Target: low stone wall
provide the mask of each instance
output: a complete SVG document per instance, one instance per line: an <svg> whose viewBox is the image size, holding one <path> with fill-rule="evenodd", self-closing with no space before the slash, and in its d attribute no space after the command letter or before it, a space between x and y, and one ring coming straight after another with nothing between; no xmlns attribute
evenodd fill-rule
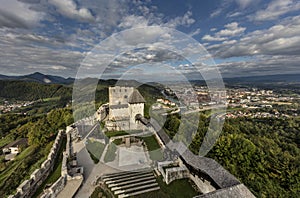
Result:
<svg viewBox="0 0 300 198"><path fill-rule="evenodd" d="M70 128L67 128L66 139L67 139L66 146L66 151L64 152L63 153L62 165L61 170L61 176L51 187L44 191L44 193L39 197L44 198L51 198L55 197L63 190L66 185L68 180L74 180L72 179L78 180L76 179L82 180L83 178L82 174L76 175L72 175L68 172L71 172L71 169L69 165L68 164L69 159L73 157L72 140L72 135L71 132L73 131L68 129ZM82 167L79 167L80 170L81 168L81 172L83 172Z"/></svg>
<svg viewBox="0 0 300 198"><path fill-rule="evenodd" d="M170 161L167 161L163 162L158 162L158 169L162 175L166 184L170 184L173 181L177 179L189 178L190 174L188 168L187 170L186 166L177 161L178 162ZM165 168L171 165L176 165L174 166L180 165L177 167L173 167Z"/></svg>
<svg viewBox="0 0 300 198"><path fill-rule="evenodd" d="M188 169L184 166L182 166L180 167L167 168L166 171L166 184L170 184L173 181L178 179L189 178L190 175Z"/></svg>
<svg viewBox="0 0 300 198"><path fill-rule="evenodd" d="M66 183L66 178L64 177L60 177L56 182L41 195L40 198L51 198L56 197L57 194L61 191L62 191Z"/></svg>
<svg viewBox="0 0 300 198"><path fill-rule="evenodd" d="M54 163L59 151L63 137L65 131L61 130L58 133L56 138L49 153L47 158L42 164L40 169L37 169L31 174L30 179L24 181L18 186L17 191L14 195L10 195L9 198L16 198L31 197L37 189L44 181L48 176L49 174L53 169Z"/></svg>
<svg viewBox="0 0 300 198"><path fill-rule="evenodd" d="M212 185L211 184L211 183L203 178L201 178L197 175L194 175L190 174L189 177L197 186L201 193L202 192L204 194L215 191L217 189Z"/></svg>

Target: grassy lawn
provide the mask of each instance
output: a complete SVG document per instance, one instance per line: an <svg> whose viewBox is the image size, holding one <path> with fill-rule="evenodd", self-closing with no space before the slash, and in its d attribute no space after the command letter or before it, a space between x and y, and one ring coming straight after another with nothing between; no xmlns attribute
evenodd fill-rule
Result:
<svg viewBox="0 0 300 198"><path fill-rule="evenodd" d="M9 162L9 166L3 171L0 174L0 179L1 183L14 172L17 167L21 164L24 159L28 157L32 154L34 153L35 149L33 146L30 146L28 147L18 155L17 155L13 161Z"/></svg>
<svg viewBox="0 0 300 198"><path fill-rule="evenodd" d="M155 150L160 149L160 146L157 141L154 135L146 137L143 137L143 139L146 144L149 151L151 151Z"/></svg>
<svg viewBox="0 0 300 198"><path fill-rule="evenodd" d="M108 131L110 132L106 132L105 134L108 138L118 136L128 135L128 133L124 131Z"/></svg>
<svg viewBox="0 0 300 198"><path fill-rule="evenodd" d="M154 135L146 137L143 137L143 139L147 146L151 160L159 160L163 159L163 155L159 145Z"/></svg>
<svg viewBox="0 0 300 198"><path fill-rule="evenodd" d="M117 146L114 144L110 144L108 147L106 154L104 158L104 162L109 162L114 161L116 156Z"/></svg>
<svg viewBox="0 0 300 198"><path fill-rule="evenodd" d="M147 193L136 196L133 197L140 198L155 198L159 197L168 198L191 198L195 196L201 194L193 188L193 185L196 185L189 179L184 179L176 180L171 183L168 185L164 182L163 181L161 175L157 180L159 184L160 188L160 190Z"/></svg>
<svg viewBox="0 0 300 198"><path fill-rule="evenodd" d="M91 157L95 163L98 163L99 159L100 159L102 154L105 147L105 145L97 141L95 141L88 139L86 146L87 149Z"/></svg>
<svg viewBox="0 0 300 198"><path fill-rule="evenodd" d="M123 141L121 140L123 139L116 139L112 142L117 145L121 145Z"/></svg>

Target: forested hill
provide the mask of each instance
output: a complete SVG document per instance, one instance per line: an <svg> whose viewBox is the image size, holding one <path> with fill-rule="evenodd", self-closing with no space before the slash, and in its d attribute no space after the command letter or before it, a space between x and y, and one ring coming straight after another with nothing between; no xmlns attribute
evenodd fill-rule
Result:
<svg viewBox="0 0 300 198"><path fill-rule="evenodd" d="M30 101L48 98L52 98L57 97L64 98L71 101L72 95L72 84L67 85L63 84L46 84L37 82L8 80L0 80L0 98L12 99L26 101ZM96 93L96 102L103 103L108 101L108 86L114 86L117 82L121 86L130 86L137 87L148 102L148 100L154 102L153 100L161 95L160 90L150 85L140 83L136 81L130 80L132 81L127 81L107 80L99 80ZM89 83L89 79L83 79L88 83Z"/></svg>
<svg viewBox="0 0 300 198"><path fill-rule="evenodd" d="M43 84L35 82L20 81L0 80L0 97L10 99L12 99L28 101L36 100L46 98L58 97L62 96L66 97L67 96L71 96L72 92L72 91L71 87L63 86L65 85L53 84Z"/></svg>

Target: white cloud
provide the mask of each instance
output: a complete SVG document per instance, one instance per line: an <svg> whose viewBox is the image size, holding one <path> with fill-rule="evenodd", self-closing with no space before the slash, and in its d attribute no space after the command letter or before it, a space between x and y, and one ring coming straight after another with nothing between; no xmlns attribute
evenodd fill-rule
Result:
<svg viewBox="0 0 300 198"><path fill-rule="evenodd" d="M257 11L254 15L250 16L249 18L254 21L261 21L274 20L283 15L287 13L300 10L300 2L297 0L274 0L268 4L266 8L267 9Z"/></svg>
<svg viewBox="0 0 300 198"><path fill-rule="evenodd" d="M192 12L191 11L187 11L183 16L179 16L173 19L172 19L166 24L168 27L175 28L179 26L186 26L188 27L195 22L195 19L191 18L192 14Z"/></svg>
<svg viewBox="0 0 300 198"><path fill-rule="evenodd" d="M259 2L261 1L259 0L235 0L235 1L239 6L241 9L244 9L250 6Z"/></svg>
<svg viewBox="0 0 300 198"><path fill-rule="evenodd" d="M1 3L0 10L0 27L19 28L30 28L35 26L39 24L39 22L43 19L44 15L44 13L35 11L31 9L30 5L16 0L0 0L0 5Z"/></svg>
<svg viewBox="0 0 300 198"><path fill-rule="evenodd" d="M246 29L245 27L240 27L238 23L236 22L234 22L224 25L225 29L221 30L220 31L215 33L214 36L210 35L204 35L202 38L202 40L207 41L222 41L226 40L230 37L238 36L242 34ZM211 31L215 31L217 29L213 28L212 27Z"/></svg>
<svg viewBox="0 0 300 198"><path fill-rule="evenodd" d="M299 56L260 56L256 58L258 59L252 60L237 61L231 62L233 61L224 62L217 65L223 77L249 76L271 75L276 74L292 74L299 73L299 64L300 60Z"/></svg>
<svg viewBox="0 0 300 198"><path fill-rule="evenodd" d="M227 14L226 18L227 17L229 18L236 17L242 15L242 13L240 12L235 12L233 13Z"/></svg>
<svg viewBox="0 0 300 198"><path fill-rule="evenodd" d="M211 19L212 18L219 16L223 10L222 9L218 9L214 11L210 14Z"/></svg>
<svg viewBox="0 0 300 198"><path fill-rule="evenodd" d="M138 27L144 27L148 25L148 20L144 17L142 16L130 15L125 17L124 17L122 21L118 26L125 29L135 27L135 28Z"/></svg>
<svg viewBox="0 0 300 198"><path fill-rule="evenodd" d="M94 18L91 13L87 8L79 8L76 3L72 0L49 0L49 3L55 6L58 12L62 15L72 19L75 19L83 21L93 21L94 19Z"/></svg>
<svg viewBox="0 0 300 198"><path fill-rule="evenodd" d="M81 61L84 56L84 53L64 49L62 48L67 47L62 43L58 42L53 39L44 37L39 35L32 35L28 34L24 35L22 33L14 32L10 30L6 29L0 29L0 64L2 73L11 74L25 74L32 73L38 71L44 73L62 76L74 76L76 72L77 67L79 66Z"/></svg>
<svg viewBox="0 0 300 198"><path fill-rule="evenodd" d="M202 40L207 41L223 41L227 39L227 38L218 37L214 37L210 35L204 35L202 38Z"/></svg>
<svg viewBox="0 0 300 198"><path fill-rule="evenodd" d="M224 26L226 28L216 33L216 36L223 37L230 36L230 37L239 35L243 33L246 29L245 27L239 27L239 25L237 22L234 22L227 24Z"/></svg>
<svg viewBox="0 0 300 198"><path fill-rule="evenodd" d="M189 36L193 36L192 37L197 35L200 34L201 30L202 29L198 28L196 29L190 33L189 32Z"/></svg>
<svg viewBox="0 0 300 198"><path fill-rule="evenodd" d="M259 30L249 33L240 39L239 41L232 44L228 43L218 46L214 46L214 50L216 50L216 55L222 57L235 57L242 56L265 55L300 55L300 37L299 33L300 25L300 16L296 16L294 17L290 17L284 20L279 24L263 30Z"/></svg>

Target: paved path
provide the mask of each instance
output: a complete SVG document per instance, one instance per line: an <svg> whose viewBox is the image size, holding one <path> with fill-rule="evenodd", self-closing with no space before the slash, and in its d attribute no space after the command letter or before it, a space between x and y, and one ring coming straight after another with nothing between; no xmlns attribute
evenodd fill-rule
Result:
<svg viewBox="0 0 300 198"><path fill-rule="evenodd" d="M94 164L94 163L91 159L89 154L84 144L84 141L81 141L77 143L74 143L74 152L77 152L77 158L79 166L83 166L84 168L84 180L82 185L75 197L82 198L86 198L90 196L94 190L95 186L93 184L96 180L98 176L105 174L118 172L119 170L115 169L100 162L98 164Z"/></svg>
<svg viewBox="0 0 300 198"><path fill-rule="evenodd" d="M91 129L85 137L84 137L83 141L85 141L94 130L97 126L100 127L100 126L97 122Z"/></svg>
<svg viewBox="0 0 300 198"><path fill-rule="evenodd" d="M73 197L76 192L76 190L80 187L82 180L83 179L74 179L76 180L71 180L67 181L66 185L62 191L57 195L57 198L60 198Z"/></svg>

